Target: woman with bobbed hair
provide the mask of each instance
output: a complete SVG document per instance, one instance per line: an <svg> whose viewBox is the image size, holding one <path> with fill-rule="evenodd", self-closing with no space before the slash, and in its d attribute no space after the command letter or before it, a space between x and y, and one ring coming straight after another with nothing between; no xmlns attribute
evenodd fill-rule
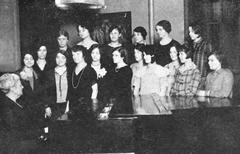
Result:
<svg viewBox="0 0 240 154"><path fill-rule="evenodd" d="M160 20L156 25L156 32L160 39L160 42L156 44L155 45L155 49L156 63L162 65L160 66L165 66L167 64L171 62L170 53L169 55L170 49L171 46L172 48L173 44L177 44L176 43L180 45L176 40L172 39L172 37L170 35L171 30L172 30L170 21L164 20Z"/></svg>
<svg viewBox="0 0 240 154"><path fill-rule="evenodd" d="M177 71L175 75L175 81L171 90L170 95L183 96L193 96L196 94L199 83L201 79L200 73L197 67L192 61L192 51L183 45L179 48L179 57L180 61L182 64Z"/></svg>
<svg viewBox="0 0 240 154"><path fill-rule="evenodd" d="M136 74L144 65L144 57L143 59L144 55L143 57L144 53L143 55L145 49L145 45L143 44L137 44L136 46L135 44L134 50L134 54L136 62L130 65L131 70L132 68L133 75L131 83L131 86L132 90L133 90L135 86L134 85L135 80L136 76Z"/></svg>
<svg viewBox="0 0 240 154"><path fill-rule="evenodd" d="M56 63L56 67L48 72L47 74L48 80L48 88L46 89L47 91L47 99L49 100L47 106L48 107L50 107L52 111L52 117L50 117L54 120L59 119L61 119L66 112L67 112L68 98L67 99L68 94L69 76L70 73L68 68L67 65L67 57L66 52L65 52L61 50L56 53L55 61Z"/></svg>
<svg viewBox="0 0 240 154"><path fill-rule="evenodd" d="M133 31L133 36L135 44L142 44L146 45L146 39L147 33L144 27L140 26L136 27Z"/></svg>
<svg viewBox="0 0 240 154"><path fill-rule="evenodd" d="M166 91L166 95L169 96L170 94L171 89L173 84L175 80L174 76L175 76L177 70L180 66L179 57L178 58L179 53L179 49L180 45L176 43L175 42L171 48L170 46L170 55L172 62L171 62L163 67L165 67L165 68L169 69L170 72L168 76L168 83L169 83Z"/></svg>
<svg viewBox="0 0 240 154"><path fill-rule="evenodd" d="M197 95L200 96L219 97L232 97L232 91L234 80L233 74L230 69L226 68L225 69L224 62L225 58L224 54L223 54L219 52L212 52L208 58L208 63L212 72L210 72L207 76L205 84L205 90L198 90Z"/></svg>
<svg viewBox="0 0 240 154"><path fill-rule="evenodd" d="M32 119L32 114L34 111L29 109L27 105L26 107L19 99L21 95L22 97L23 91L23 87L21 83L20 77L16 74L12 73L4 73L0 78L0 89L3 94L0 100L0 116L1 122L0 120L1 130L1 139L4 139L4 142L1 142L0 149L1 147L1 153L28 153L32 149L36 148L36 144L35 141L40 131L40 125L39 121Z"/></svg>
<svg viewBox="0 0 240 154"><path fill-rule="evenodd" d="M158 96L165 96L167 76L169 74L169 70L157 64L156 63L155 59L154 50L153 46L149 45L147 45L143 52L144 54L144 61L146 65L139 70L136 74L136 80L135 84L134 93L135 96L142 95L156 94Z"/></svg>
<svg viewBox="0 0 240 154"><path fill-rule="evenodd" d="M91 118L92 116L92 112L91 103L97 99L98 90L97 81L97 75L95 71L86 61L87 55L88 55L87 50L84 46L80 45L77 45L72 48L73 59L76 64L76 66L73 70L70 75L69 84L69 90L68 94L69 102L70 107L69 108L73 115L74 115L73 118Z"/></svg>
<svg viewBox="0 0 240 154"><path fill-rule="evenodd" d="M121 47L120 47L115 50L114 50L112 54L113 58L113 61L116 66L111 73L111 77L110 78L112 82L111 88L112 95L116 100L115 104L113 107L113 113L132 113L131 91L131 89L132 69L126 64L127 54L127 50Z"/></svg>
<svg viewBox="0 0 240 154"><path fill-rule="evenodd" d="M103 53L101 49L100 49L98 44L93 44L89 50L91 54L91 66L96 72L97 76L98 94L97 99L101 101L106 104L109 103L110 94L109 87L109 73L107 69L106 68L105 63L104 65L102 58L103 60Z"/></svg>

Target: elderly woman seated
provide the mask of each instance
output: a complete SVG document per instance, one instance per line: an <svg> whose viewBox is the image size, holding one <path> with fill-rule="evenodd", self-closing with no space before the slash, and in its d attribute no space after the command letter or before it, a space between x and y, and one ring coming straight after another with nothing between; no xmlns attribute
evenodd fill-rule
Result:
<svg viewBox="0 0 240 154"><path fill-rule="evenodd" d="M0 87L1 91L0 108L1 129L0 134L2 140L4 137L4 142L0 144L0 150L6 150L2 153L7 153L9 152L16 153L24 151L29 148L33 148L35 144L34 140L36 139L40 129L38 125L39 123L32 120L30 115L31 111L25 106L20 102L18 102L18 98L23 94L23 87L21 83L20 78L17 74L11 73L5 73L0 78Z"/></svg>
<svg viewBox="0 0 240 154"><path fill-rule="evenodd" d="M233 73L228 69L223 67L224 58L225 58L223 54L218 52L213 52L208 58L208 63L211 70L214 70L208 74L206 80L205 86L205 90L198 90L197 93L198 96L202 96L219 97L232 97L232 89L234 81Z"/></svg>

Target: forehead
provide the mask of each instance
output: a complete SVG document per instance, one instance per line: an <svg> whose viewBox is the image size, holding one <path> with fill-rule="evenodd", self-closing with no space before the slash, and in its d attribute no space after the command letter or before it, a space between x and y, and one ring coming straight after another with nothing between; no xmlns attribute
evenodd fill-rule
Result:
<svg viewBox="0 0 240 154"><path fill-rule="evenodd" d="M79 50L71 53L75 54L82 54L82 51L81 50Z"/></svg>
<svg viewBox="0 0 240 154"><path fill-rule="evenodd" d="M92 51L92 53L100 53L99 50L99 48L94 48Z"/></svg>
<svg viewBox="0 0 240 154"><path fill-rule="evenodd" d="M67 37L63 35L61 35L57 38L60 39L67 39Z"/></svg>
<svg viewBox="0 0 240 154"><path fill-rule="evenodd" d="M211 55L207 58L210 60L218 60L215 55Z"/></svg>
<svg viewBox="0 0 240 154"><path fill-rule="evenodd" d="M120 55L120 52L117 50L116 49L113 53L113 55Z"/></svg>
<svg viewBox="0 0 240 154"><path fill-rule="evenodd" d="M180 51L179 54L181 55L185 55L187 54L183 51Z"/></svg>
<svg viewBox="0 0 240 154"><path fill-rule="evenodd" d="M139 53L141 53L141 51L137 49L134 49L134 52Z"/></svg>
<svg viewBox="0 0 240 154"><path fill-rule="evenodd" d="M118 28L117 30L116 28L112 30L111 33L119 33Z"/></svg>
<svg viewBox="0 0 240 154"><path fill-rule="evenodd" d="M156 29L164 30L162 26L156 25Z"/></svg>
<svg viewBox="0 0 240 154"><path fill-rule="evenodd" d="M25 54L24 58L33 58L31 54Z"/></svg>
<svg viewBox="0 0 240 154"><path fill-rule="evenodd" d="M66 58L65 55L61 54L63 53L59 53L58 52L57 57L62 57Z"/></svg>
<svg viewBox="0 0 240 154"><path fill-rule="evenodd" d="M40 46L39 50L46 50L46 46Z"/></svg>
<svg viewBox="0 0 240 154"><path fill-rule="evenodd" d="M174 46L173 45L170 49L171 52L174 51L176 52L176 47Z"/></svg>

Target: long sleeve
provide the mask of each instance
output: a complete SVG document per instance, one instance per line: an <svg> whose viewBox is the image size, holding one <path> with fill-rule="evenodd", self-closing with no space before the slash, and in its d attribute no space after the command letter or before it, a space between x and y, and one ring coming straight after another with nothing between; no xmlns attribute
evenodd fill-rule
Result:
<svg viewBox="0 0 240 154"><path fill-rule="evenodd" d="M230 72L226 73L223 74L223 79L217 84L221 86L220 87L215 89L211 89L213 90L210 89L210 95L212 97L231 97L233 84L234 82L234 78L232 73Z"/></svg>
<svg viewBox="0 0 240 154"><path fill-rule="evenodd" d="M194 69L192 80L190 84L189 83L189 87L187 87L186 94L186 96L192 96L196 94L200 80L201 80L201 76L199 71L196 69L195 71Z"/></svg>

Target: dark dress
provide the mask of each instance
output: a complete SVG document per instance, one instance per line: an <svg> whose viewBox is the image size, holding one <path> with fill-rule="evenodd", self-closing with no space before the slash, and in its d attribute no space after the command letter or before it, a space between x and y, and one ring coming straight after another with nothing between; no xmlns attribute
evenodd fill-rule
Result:
<svg viewBox="0 0 240 154"><path fill-rule="evenodd" d="M111 81L112 83L111 90L113 98L115 98L115 102L112 110L111 113L116 114L129 114L133 112L132 106L131 93L131 87L132 71L130 67L129 66L125 66L119 69L114 69L111 73Z"/></svg>
<svg viewBox="0 0 240 154"><path fill-rule="evenodd" d="M177 40L172 39L172 40L169 44L165 45L161 45L160 43L154 45L154 50L156 59L156 63L162 66L164 66L170 63L171 62L172 62L170 55L170 48L175 44L179 44L180 46L179 42L175 41Z"/></svg>
<svg viewBox="0 0 240 154"><path fill-rule="evenodd" d="M115 48L108 45L108 44L106 45L101 46L101 50L103 51L103 56L102 61L105 66L106 64L107 69L109 70L114 69L115 65L116 66L113 62L113 58L111 57L113 57L112 53L118 48L120 47L115 47ZM134 55L134 49L132 45L130 44L124 44L121 46L119 46L125 48L127 51L127 59L126 63L129 65L133 63L134 63L135 60Z"/></svg>
<svg viewBox="0 0 240 154"><path fill-rule="evenodd" d="M46 62L46 64L43 70L40 69L39 65L35 62L34 66L33 67L33 68L37 74L39 81L40 84L44 84L45 81L46 83L47 78L47 74L46 76L47 70L48 72L51 68L51 64L48 62Z"/></svg>
<svg viewBox="0 0 240 154"><path fill-rule="evenodd" d="M40 133L40 125L37 121L33 120L31 115L32 111L27 108L20 103L18 105L6 96L1 96L0 105L0 137L0 152L3 153L22 153L20 152L26 153L32 150L36 145L35 141L39 135Z"/></svg>
<svg viewBox="0 0 240 154"><path fill-rule="evenodd" d="M69 82L69 88L68 97L70 102L69 104L69 108L71 113L73 117L72 116L73 119L78 118L91 118L88 116L91 116L92 112L91 104L92 86L94 84L97 82L97 76L95 70L89 65L86 66L86 67L81 70L78 74L77 76L75 73L75 69L71 72Z"/></svg>

